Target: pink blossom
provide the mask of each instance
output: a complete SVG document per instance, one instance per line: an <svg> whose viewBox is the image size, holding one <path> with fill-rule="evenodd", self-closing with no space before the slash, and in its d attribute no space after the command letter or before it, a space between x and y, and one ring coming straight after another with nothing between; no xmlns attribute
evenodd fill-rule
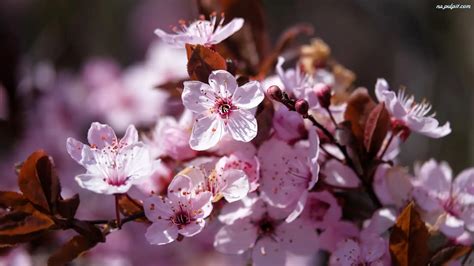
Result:
<svg viewBox="0 0 474 266"><path fill-rule="evenodd" d="M300 146L300 145L291 146L284 142L273 138L262 144L258 152L258 156L261 163L261 195L270 205L281 208L291 208L294 210L286 221L290 222L296 218L303 210L308 192L317 182L319 173L319 167L317 160L319 153L319 140L314 129L309 131L309 147Z"/></svg>
<svg viewBox="0 0 474 266"><path fill-rule="evenodd" d="M189 143L191 147L196 150L206 150L216 145L226 133L230 133L233 139L238 141L247 142L251 141L257 134L257 122L254 116L249 110L258 106L264 100L264 94L258 81L252 81L240 87L237 84L236 78L228 72L223 70L218 70L211 73L209 77L209 85L198 81L188 81L184 82L184 90L182 94L183 103L186 108L198 114L194 125Z"/></svg>
<svg viewBox="0 0 474 266"><path fill-rule="evenodd" d="M212 194L209 192L194 193L193 186L190 178L182 175L177 175L168 187L168 197L151 197L144 201L144 208L146 216L153 224L147 230L145 237L151 244L162 245L170 243L177 239L179 235L191 237L201 232L205 225L205 218L212 212L212 206L211 202Z"/></svg>
<svg viewBox="0 0 474 266"><path fill-rule="evenodd" d="M353 169L352 169L340 161L335 159L330 159L322 166L321 172L325 178L324 177L324 182L331 185L338 187L347 188L355 188L360 185L360 181Z"/></svg>
<svg viewBox="0 0 474 266"><path fill-rule="evenodd" d="M155 29L155 34L159 36L164 42L177 47L184 47L186 43L191 44L198 44L208 46L217 44L223 41L242 28L244 21L242 18L235 18L225 25L223 25L224 21L224 16L219 21L216 15L214 14L210 16L210 20L200 19L187 26L184 21L180 23L180 28L175 27L173 30L176 34L169 34L160 29Z"/></svg>
<svg viewBox="0 0 474 266"><path fill-rule="evenodd" d="M435 223L443 233L452 238L456 238L460 236L467 230L473 233L474 229L474 168L470 168L462 172L453 180L452 175L452 171L448 164L444 163L438 163L431 159L416 170L416 177L413 183L415 188L413 193L418 206L433 217L437 217Z"/></svg>
<svg viewBox="0 0 474 266"><path fill-rule="evenodd" d="M255 191L259 186L258 182L260 173L260 165L258 159L255 155L250 155L243 152L238 151L227 156L223 156L216 164L215 168L218 175L224 175L226 171L233 169L242 170L246 175L250 184L250 188L249 192Z"/></svg>
<svg viewBox="0 0 474 266"><path fill-rule="evenodd" d="M274 114L272 123L275 130L276 136L280 139L288 142L297 140L301 138L304 134L306 130L304 126L304 121L299 113L288 110L288 108L279 103L275 104L276 110Z"/></svg>
<svg viewBox="0 0 474 266"><path fill-rule="evenodd" d="M107 194L124 193L128 191L130 187L141 179L151 176L153 165L153 161L148 150L142 142L138 141L138 135L137 131L133 125L129 126L123 138L118 140L113 129L107 125L93 122L88 132L88 141L90 146L84 144L72 138L67 138L67 151L72 158L81 165L86 168L87 173L76 176L76 180L81 187L98 193Z"/></svg>
<svg viewBox="0 0 474 266"><path fill-rule="evenodd" d="M399 166L391 166L387 164L382 164L378 166L376 171L374 175L373 187L376 194L382 204L387 205L392 205L397 208L401 208L405 206L412 198L412 192L413 188L412 181L413 177L409 174L407 169Z"/></svg>
<svg viewBox="0 0 474 266"><path fill-rule="evenodd" d="M357 239L351 239L349 238L339 243L337 248L331 255L329 265L334 266L364 265L375 266L379 266L390 265L390 263L386 264L387 263L384 259L387 249L387 241L380 237L376 236L370 236L359 240Z"/></svg>
<svg viewBox="0 0 474 266"><path fill-rule="evenodd" d="M229 202L237 201L243 198L248 194L250 186L249 183L248 178L244 171L237 169L231 169L221 172L214 171L208 172L205 168L190 166L181 171L180 174L189 178L192 182L194 191L199 192L212 192L212 201L216 202L223 197Z"/></svg>
<svg viewBox="0 0 474 266"><path fill-rule="evenodd" d="M215 238L214 245L218 251L230 254L241 254L250 249L252 250L252 257L253 265L285 265L286 257L287 252L302 255L309 256L315 253L318 248L318 241L317 234L304 224L297 220L291 223L285 223L284 220L288 214L288 210L276 208L268 206L263 200L259 199L254 202L248 215L235 220L232 224L226 225L220 229Z"/></svg>
<svg viewBox="0 0 474 266"><path fill-rule="evenodd" d="M378 79L375 88L375 93L379 102L384 102L387 109L393 117L395 123L407 127L408 129L433 138L441 138L451 133L451 130L449 122L445 123L443 126L439 126L439 122L433 117L436 114L428 115L432 107L428 102L424 101L420 103L416 103L414 97L407 96L404 90L399 91L398 94L390 90L387 82L383 79Z"/></svg>
<svg viewBox="0 0 474 266"><path fill-rule="evenodd" d="M151 153L154 158L168 156L176 160L185 160L196 156L196 151L192 150L189 146L190 133L192 117L191 113L185 111L178 122L174 117L168 116L159 118L153 130L150 135L143 135L144 142L150 146Z"/></svg>

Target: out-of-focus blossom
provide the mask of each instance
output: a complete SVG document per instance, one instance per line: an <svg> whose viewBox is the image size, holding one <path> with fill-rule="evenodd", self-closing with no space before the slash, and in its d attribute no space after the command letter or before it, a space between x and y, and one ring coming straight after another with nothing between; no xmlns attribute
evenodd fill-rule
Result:
<svg viewBox="0 0 474 266"><path fill-rule="evenodd" d="M430 160L416 169L415 178L413 182L414 188L413 194L417 204L433 219L433 223L445 234L449 237L455 239L463 235L467 231L474 232L474 169L472 168L462 171L453 181L452 174L452 170L446 162L438 163L434 160Z"/></svg>
<svg viewBox="0 0 474 266"><path fill-rule="evenodd" d="M87 169L87 173L76 176L76 180L81 187L98 193L107 194L123 193L127 192L132 185L142 178L151 176L153 166L153 161L148 150L142 142L138 141L138 135L137 131L133 125L129 126L123 138L119 140L116 136L114 131L110 126L94 122L91 126L88 132L88 141L90 146L84 144L72 138L67 138L67 150L70 156L78 163Z"/></svg>
<svg viewBox="0 0 474 266"><path fill-rule="evenodd" d="M174 117L168 116L159 118L153 130L150 135L144 135L143 137L144 141L150 148L153 157L156 158L166 156L168 156L176 160L185 160L193 157L196 155L196 151L192 150L189 145L189 141L191 133L192 121L192 113L189 111L185 111L178 122Z"/></svg>
<svg viewBox="0 0 474 266"><path fill-rule="evenodd" d="M259 199L252 204L249 214L236 220L231 224L226 225L220 229L215 238L214 245L218 251L231 254L241 254L250 249L252 250L252 259L253 265L284 265L287 258L286 254L289 252L305 256L311 256L318 248L318 242L317 233L298 220L291 223L285 223L284 220L288 215L288 210L268 206L264 201Z"/></svg>
<svg viewBox="0 0 474 266"><path fill-rule="evenodd" d="M434 114L428 115L432 107L428 102L424 101L420 103L415 102L414 96L407 96L404 90L399 91L398 94L390 90L387 82L383 79L378 79L375 88L375 93L379 102L384 102L387 109L393 117L394 123L398 126L406 127L410 130L433 138L441 138L451 133L451 130L449 122L445 123L443 126L439 126L439 122L434 118Z"/></svg>
<svg viewBox="0 0 474 266"><path fill-rule="evenodd" d="M177 27L173 28L174 34L167 33L160 29L155 29L155 34L159 36L164 42L177 47L184 47L186 43L191 44L198 44L208 46L217 44L223 41L242 28L244 21L242 18L235 18L225 25L223 25L224 21L224 16L219 21L216 15L212 13L210 20L200 19L187 26L184 21L180 21L180 28Z"/></svg>
<svg viewBox="0 0 474 266"><path fill-rule="evenodd" d="M202 168L190 166L180 172L180 175L187 176L192 182L194 191L199 192L211 192L213 197L211 201L215 202L219 200L223 197L229 202L237 201L243 198L248 194L250 186L247 175L243 170L237 169L228 169L222 172L213 171L209 172Z"/></svg>
<svg viewBox="0 0 474 266"><path fill-rule="evenodd" d="M319 173L319 164L316 162L319 154L319 140L314 129L309 131L309 147L305 147L297 146L293 147L284 142L273 138L265 142L260 148L258 152L258 156L261 163L261 195L270 205L281 208L291 208L294 210L286 221L290 222L296 218L303 210L307 198L308 192L317 182Z"/></svg>
<svg viewBox="0 0 474 266"><path fill-rule="evenodd" d="M411 182L412 182L413 177L408 173L407 169L399 166L392 167L387 164L383 164L378 166L376 171L374 175L373 187L376 194L382 204L387 205L391 205L397 208L401 208L405 206L412 198L412 193L413 187Z"/></svg>
<svg viewBox="0 0 474 266"><path fill-rule="evenodd" d="M180 175L178 174L169 185L167 198L153 196L144 201L144 208L146 216L153 224L147 230L145 235L150 244L162 245L167 244L177 239L179 235L187 237L191 237L201 232L205 225L205 218L212 212L212 206L211 202L212 196L212 192L206 192L194 193L191 179L187 176Z"/></svg>
<svg viewBox="0 0 474 266"><path fill-rule="evenodd" d="M296 112L293 112L289 110L284 106L280 104L276 104L276 110L272 121L274 129L275 129L276 137L282 140L289 142L297 140L302 137L303 134L306 130L304 126L304 121L300 114Z"/></svg>
<svg viewBox="0 0 474 266"><path fill-rule="evenodd" d="M215 167L217 174L222 176L227 171L233 169L242 170L246 175L250 184L250 188L249 192L253 192L257 189L259 185L260 167L258 159L255 155L250 155L243 152L238 151L227 156L224 156L217 162Z"/></svg>
<svg viewBox="0 0 474 266"><path fill-rule="evenodd" d="M331 159L325 163L321 170L321 172L325 178L324 177L324 182L337 187L348 188L354 188L359 187L360 181L353 169L352 169L340 161L336 159Z"/></svg>
<svg viewBox="0 0 474 266"><path fill-rule="evenodd" d="M184 90L182 94L183 103L186 108L198 114L196 121L193 127L191 138L189 143L191 147L196 150L206 150L216 145L228 131L234 140L245 142L250 142L257 134L257 122L254 116L249 110L258 106L264 100L264 94L258 81L252 81L240 87L237 84L235 77L228 72L223 70L212 71L209 77L209 85L198 81L190 81L184 82Z"/></svg>

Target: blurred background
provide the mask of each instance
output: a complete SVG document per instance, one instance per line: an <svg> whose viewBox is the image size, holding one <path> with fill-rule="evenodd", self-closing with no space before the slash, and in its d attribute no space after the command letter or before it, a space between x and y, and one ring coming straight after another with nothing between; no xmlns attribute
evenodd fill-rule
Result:
<svg viewBox="0 0 474 266"><path fill-rule="evenodd" d="M20 161L37 148L44 148L54 156L62 173L79 173L79 169L65 153L65 138L71 135L83 140L92 119L104 119L108 121L128 121L122 107L128 105L127 99L114 99L112 89L96 94L94 90L104 84L121 86L147 80L142 76L133 75L135 69L146 69L152 77L150 82L155 82L158 74L176 77L186 74L184 67L173 72L173 68L162 69L154 65L185 64L184 53L160 52L153 50L157 40L153 32L155 28L169 29L171 25L176 25L179 19L194 20L198 14L194 0L111 0L89 1L33 0L1 0L0 5L0 166L2 177L1 188L14 186L14 164ZM315 27L315 36L323 39L330 47L333 57L357 75L355 85L367 87L372 93L377 78L384 77L394 89L403 86L419 100L425 98L431 102L440 122L450 121L453 133L439 141L414 134L402 147L401 162L411 167L414 161L424 161L432 157L449 162L455 172L474 165L474 96L472 92L474 85L474 9L438 10L434 1L386 0L375 1L359 0L293 0L263 0L270 37L274 40L288 27L299 22L307 22ZM119 107L107 105L109 101L120 101ZM141 111L131 108L132 115L139 116ZM155 95L158 104L163 95ZM121 115L112 118L107 112ZM70 174L61 179L66 179L73 180ZM72 191L78 188L71 182Z"/></svg>

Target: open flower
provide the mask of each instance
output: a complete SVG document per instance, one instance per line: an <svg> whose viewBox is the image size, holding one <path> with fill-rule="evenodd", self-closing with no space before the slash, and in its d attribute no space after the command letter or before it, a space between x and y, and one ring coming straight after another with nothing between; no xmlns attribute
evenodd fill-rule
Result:
<svg viewBox="0 0 474 266"><path fill-rule="evenodd" d="M155 34L159 36L164 41L169 44L179 47L184 47L185 43L194 44L209 46L217 44L223 41L242 28L244 21L242 18L235 18L225 25L223 25L224 21L224 17L222 14L220 20L218 20L216 15L212 14L209 21L202 18L187 26L184 21L180 21L180 28L175 27L173 30L176 34L169 34L160 29L155 29Z"/></svg>
<svg viewBox="0 0 474 266"><path fill-rule="evenodd" d="M145 214L149 220L154 223L147 229L145 236L149 243L153 244L162 245L167 244L177 239L179 235L190 237L199 233L205 226L205 218L212 212L212 206L211 202L212 194L208 192L195 193L190 177L181 175L177 175L169 185L167 198L161 197L151 197L144 201L144 206Z"/></svg>
<svg viewBox="0 0 474 266"><path fill-rule="evenodd" d="M250 142L257 134L257 122L253 114L248 110L258 106L264 100L264 94L258 81L252 81L240 87L237 84L235 77L228 72L223 70L212 71L209 77L209 85L198 81L190 81L184 82L184 90L182 94L183 103L186 108L198 114L192 130L192 134L189 143L194 150L205 150L215 146L228 131L234 140L245 142Z"/></svg>
<svg viewBox="0 0 474 266"><path fill-rule="evenodd" d="M209 173L202 168L191 166L180 172L180 175L190 178L195 192L205 192L207 191L212 193L212 201L216 202L223 197L229 202L233 202L242 199L248 194L250 186L248 178L245 172L239 169L228 169L222 172L213 171Z"/></svg>
<svg viewBox="0 0 474 266"><path fill-rule="evenodd" d="M258 152L258 156L261 163L261 183L260 185L262 198L274 207L285 208L290 208L294 210L287 219L287 222L294 221L303 210L309 191L317 182L319 173L319 164L316 162L319 154L319 139L315 130L309 130L309 147L301 145L296 145L293 147L282 141L273 138L262 144Z"/></svg>
<svg viewBox="0 0 474 266"><path fill-rule="evenodd" d="M287 252L304 256L310 256L314 254L318 248L318 240L317 233L305 224L298 220L291 223L285 223L284 220L288 214L288 210L276 208L267 205L264 201L257 198L250 207L251 210L231 224L226 225L220 229L215 238L214 245L218 251L229 254L243 254L247 249L252 249L252 255L253 265L284 265L287 258ZM239 206L240 202L231 203Z"/></svg>
<svg viewBox="0 0 474 266"><path fill-rule="evenodd" d="M81 187L98 193L107 194L124 193L128 191L130 187L142 178L150 176L153 170L153 161L148 150L144 144L138 140L138 133L134 126L130 125L127 129L123 138L118 140L113 129L110 126L94 122L91 126L88 132L88 139L90 146L84 144L72 138L67 138L67 151L73 159L87 169L87 173L76 176L76 180Z"/></svg>
<svg viewBox="0 0 474 266"><path fill-rule="evenodd" d="M460 173L453 181L452 178L452 171L446 163L438 164L435 160L430 160L422 165L416 172L416 177L414 181L414 197L417 203L427 213L428 220L431 215L434 225L438 225L440 230L445 234L451 238L457 238L466 233L466 230L474 233L474 168L468 169Z"/></svg>
<svg viewBox="0 0 474 266"><path fill-rule="evenodd" d="M434 117L435 114L428 115L432 107L428 102L424 101L420 103L416 103L413 96L410 97L405 94L404 90L399 91L398 94L390 90L387 82L383 79L378 79L375 88L375 93L379 102L384 102L387 109L394 118L394 123L398 126L405 127L412 131L434 138L441 138L451 133L451 130L449 122L445 123L443 126L439 126L439 122Z"/></svg>

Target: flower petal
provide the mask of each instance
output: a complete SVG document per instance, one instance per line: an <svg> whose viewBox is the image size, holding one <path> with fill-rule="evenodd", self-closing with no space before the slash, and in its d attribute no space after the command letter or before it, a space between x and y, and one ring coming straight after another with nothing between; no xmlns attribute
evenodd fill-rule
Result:
<svg viewBox="0 0 474 266"><path fill-rule="evenodd" d="M180 234L187 237L191 237L201 232L205 225L205 221L202 219L197 220L199 221L192 222L181 229L178 230L179 234Z"/></svg>
<svg viewBox="0 0 474 266"><path fill-rule="evenodd" d="M237 82L234 76L228 72L224 70L216 70L211 73L209 77L209 84L213 89L216 93L218 93L221 98L231 98L237 88L238 87Z"/></svg>
<svg viewBox="0 0 474 266"><path fill-rule="evenodd" d="M129 125L123 137L120 141L120 144L125 146L128 145L138 142L138 134L137 130L134 125Z"/></svg>
<svg viewBox="0 0 474 266"><path fill-rule="evenodd" d="M276 266L282 266L286 264L286 253L282 246L279 243L268 237L266 237L257 241L257 242L252 252L252 256L253 266L265 266L269 265Z"/></svg>
<svg viewBox="0 0 474 266"><path fill-rule="evenodd" d="M118 193L124 193L128 191L132 184L128 181L125 185L119 186L114 186L110 185L99 176L92 174L82 174L75 177L75 179L79 186L85 189L90 190L97 193L104 194L109 194L107 195Z"/></svg>
<svg viewBox="0 0 474 266"><path fill-rule="evenodd" d="M350 188L354 188L358 187L360 182L357 176L352 169L348 167L340 162L336 160L329 160L324 166L323 171L326 177L326 178L323 180L329 184L341 187Z"/></svg>
<svg viewBox="0 0 474 266"><path fill-rule="evenodd" d="M224 128L224 124L222 120L215 114L211 115L202 115L197 118L192 130L192 134L190 138L189 143L192 149L197 150L206 150L214 146L218 143L225 133Z"/></svg>
<svg viewBox="0 0 474 266"><path fill-rule="evenodd" d="M230 133L233 138L238 141L247 142L251 141L252 139L256 137L258 128L257 125L257 121L255 117L249 111L240 109L241 110L236 110L232 112L227 125Z"/></svg>
<svg viewBox="0 0 474 266"><path fill-rule="evenodd" d="M344 241L339 243L337 248L332 254L330 258L330 265L338 266L355 265L359 264L361 257L361 248L359 243L351 239L345 239Z"/></svg>
<svg viewBox="0 0 474 266"><path fill-rule="evenodd" d="M73 138L68 138L66 144L68 153L71 157L73 159L77 162L81 164L82 158L82 151L85 145L82 143Z"/></svg>
<svg viewBox="0 0 474 266"><path fill-rule="evenodd" d="M212 35L211 44L217 44L221 42L229 37L233 34L241 29L244 23L244 19L240 18L234 18L228 23L222 27L217 29L215 33Z"/></svg>
<svg viewBox="0 0 474 266"><path fill-rule="evenodd" d="M253 246L257 238L257 228L253 225L246 219L238 219L233 224L224 226L219 230L215 237L214 243L214 247L219 251L223 253L232 254L241 254Z"/></svg>
<svg viewBox="0 0 474 266"><path fill-rule="evenodd" d="M168 199L165 198L152 196L152 197L146 199L143 204L144 209L146 217L151 221L156 222L154 221L159 221L163 219L165 219L174 215L174 213L171 208L171 205Z"/></svg>
<svg viewBox="0 0 474 266"><path fill-rule="evenodd" d="M263 101L264 97L263 89L258 81L251 81L236 89L232 98L232 103L238 107L244 109L250 109L256 107Z"/></svg>
<svg viewBox="0 0 474 266"><path fill-rule="evenodd" d="M150 244L161 245L167 244L173 242L178 236L178 229L170 224L168 221L161 221L159 222L155 222L150 226L148 228L145 234L146 239L147 239Z"/></svg>
<svg viewBox="0 0 474 266"><path fill-rule="evenodd" d="M185 107L193 112L197 113L201 113L208 112L213 106L218 92L209 86L209 85L199 81L187 81L183 83L184 88L182 95L182 100Z"/></svg>
<svg viewBox="0 0 474 266"><path fill-rule="evenodd" d="M222 177L226 180L226 186L221 192L224 197L228 202L232 202L240 200L245 197L248 193L250 188L249 181L247 175L242 170L230 169L225 171Z"/></svg>
<svg viewBox="0 0 474 266"><path fill-rule="evenodd" d="M190 178L186 176L178 175L176 176L175 176L171 182L168 187L168 196L170 200L174 203L176 203L184 199L185 199L189 198L189 194L192 188L192 184Z"/></svg>
<svg viewBox="0 0 474 266"><path fill-rule="evenodd" d="M114 131L110 126L96 122L93 122L88 132L88 140L90 145L99 149L101 149L108 145L112 145L113 143L117 141L117 138Z"/></svg>

